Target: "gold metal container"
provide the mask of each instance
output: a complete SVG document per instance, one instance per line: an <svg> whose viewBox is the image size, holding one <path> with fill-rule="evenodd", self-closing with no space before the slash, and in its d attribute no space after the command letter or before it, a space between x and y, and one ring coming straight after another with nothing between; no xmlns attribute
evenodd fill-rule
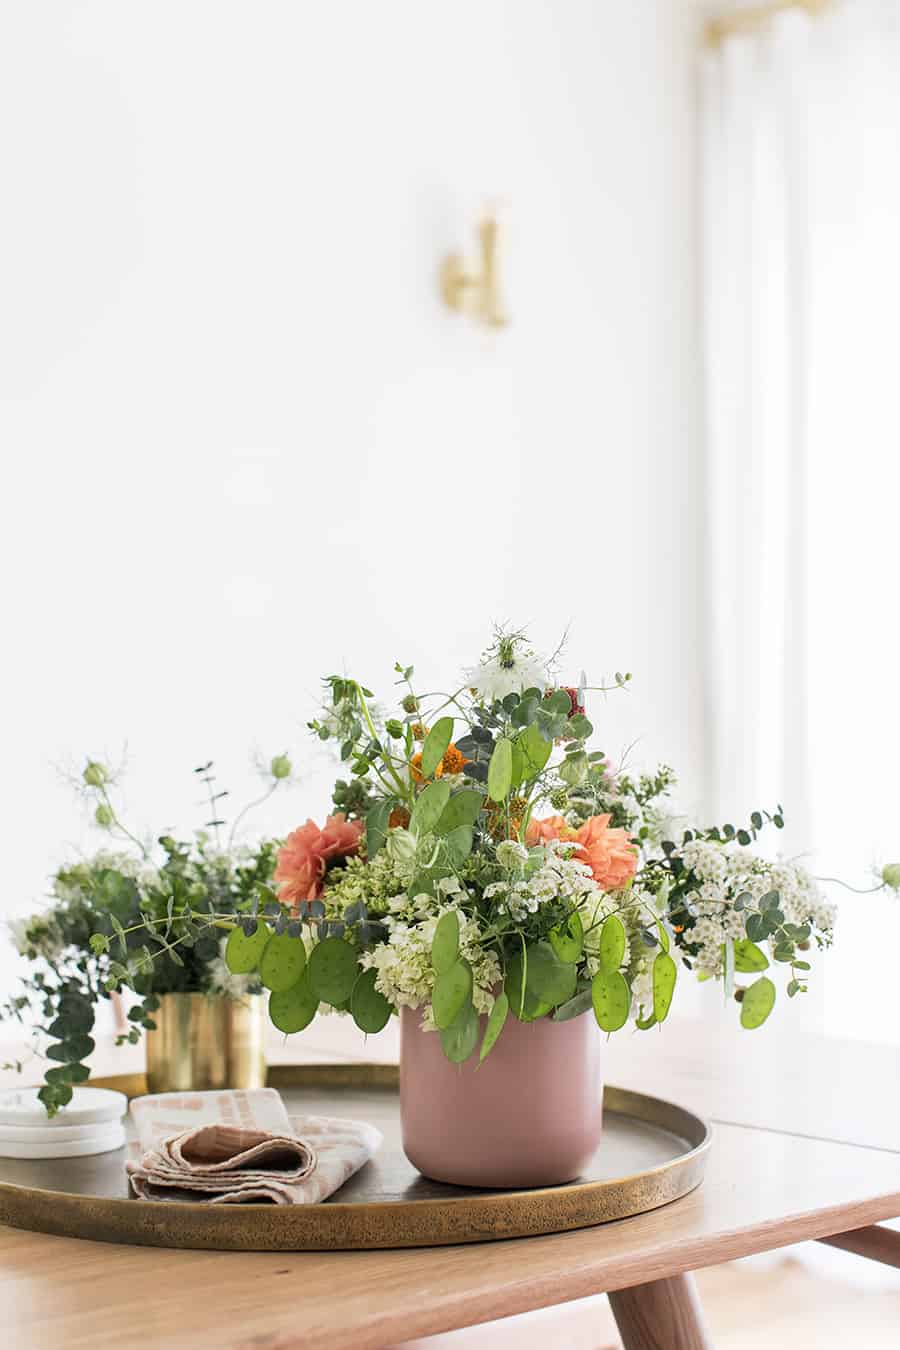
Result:
<svg viewBox="0 0 900 1350"><path fill-rule="evenodd" d="M228 1088L259 1088L265 1085L264 1029L265 1025L264 1000L258 996L249 996L240 1000L197 993L170 993L160 996L160 1006L152 1015L157 1029L146 1034L147 1084L150 1093Z"/></svg>

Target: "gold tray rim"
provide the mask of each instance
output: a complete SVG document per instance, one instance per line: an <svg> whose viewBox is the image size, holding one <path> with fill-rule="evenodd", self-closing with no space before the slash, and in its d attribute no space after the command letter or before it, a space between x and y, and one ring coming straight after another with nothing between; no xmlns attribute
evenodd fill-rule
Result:
<svg viewBox="0 0 900 1350"><path fill-rule="evenodd" d="M510 1191L470 1191L462 1187L459 1194L421 1199L353 1202L329 1201L321 1205L275 1207L268 1205L218 1206L192 1202L169 1205L123 1197L99 1197L0 1182L0 1222L24 1230L131 1245L230 1251L354 1250L451 1245L571 1231L646 1213L683 1197L702 1183L712 1139L712 1128L706 1120L689 1109L653 1095L606 1085L603 1098L604 1111L638 1120L687 1141L689 1149L666 1163L625 1177ZM396 1090L400 1084L397 1064L343 1063L269 1066L268 1083L272 1087L333 1086ZM143 1073L92 1078L90 1085L118 1090L130 1097L147 1092Z"/></svg>

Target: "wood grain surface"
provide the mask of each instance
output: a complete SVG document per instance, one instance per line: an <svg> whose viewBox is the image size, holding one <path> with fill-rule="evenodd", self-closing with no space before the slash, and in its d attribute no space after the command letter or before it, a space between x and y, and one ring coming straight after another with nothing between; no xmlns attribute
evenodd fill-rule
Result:
<svg viewBox="0 0 900 1350"><path fill-rule="evenodd" d="M0 1230L0 1293L5 1311L4 1346L55 1350L128 1350L149 1345L164 1350L373 1350L399 1341L586 1296L652 1282L740 1256L871 1224L900 1214L900 1158L897 1154L724 1125L718 1129L705 1183L689 1196L654 1212L575 1233L459 1247L342 1253L211 1253L125 1247Z"/></svg>

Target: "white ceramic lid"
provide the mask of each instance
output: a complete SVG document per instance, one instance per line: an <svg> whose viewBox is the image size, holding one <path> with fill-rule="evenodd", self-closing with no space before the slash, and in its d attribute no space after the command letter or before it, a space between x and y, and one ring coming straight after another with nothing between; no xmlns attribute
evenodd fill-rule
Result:
<svg viewBox="0 0 900 1350"><path fill-rule="evenodd" d="M52 1118L48 1118L44 1105L38 1098L38 1088L31 1087L0 1092L0 1125L23 1127L32 1126L53 1129L77 1125L93 1125L118 1121L127 1113L128 1103L124 1094L106 1089L74 1086L72 1100Z"/></svg>
<svg viewBox="0 0 900 1350"><path fill-rule="evenodd" d="M98 1134L118 1127L119 1121L110 1121L80 1125L55 1125L51 1122L40 1125L0 1125L0 1154L4 1142L12 1141L33 1143L48 1140L59 1142L95 1138Z"/></svg>
<svg viewBox="0 0 900 1350"><path fill-rule="evenodd" d="M96 1129L93 1138L70 1140L43 1139L33 1142L11 1141L0 1141L0 1157L22 1159L68 1158L98 1154L123 1148L126 1141L125 1131L121 1123Z"/></svg>

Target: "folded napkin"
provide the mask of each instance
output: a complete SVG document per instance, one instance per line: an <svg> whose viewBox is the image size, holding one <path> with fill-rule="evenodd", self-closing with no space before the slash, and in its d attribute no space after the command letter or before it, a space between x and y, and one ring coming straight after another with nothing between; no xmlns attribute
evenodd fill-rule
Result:
<svg viewBox="0 0 900 1350"><path fill-rule="evenodd" d="M380 1131L365 1122L315 1116L289 1118L279 1094L271 1089L155 1094L133 1100L130 1110L139 1134L133 1157L125 1164L132 1192L141 1199L238 1203L306 1204L321 1202L335 1191L374 1155L383 1140Z"/></svg>

